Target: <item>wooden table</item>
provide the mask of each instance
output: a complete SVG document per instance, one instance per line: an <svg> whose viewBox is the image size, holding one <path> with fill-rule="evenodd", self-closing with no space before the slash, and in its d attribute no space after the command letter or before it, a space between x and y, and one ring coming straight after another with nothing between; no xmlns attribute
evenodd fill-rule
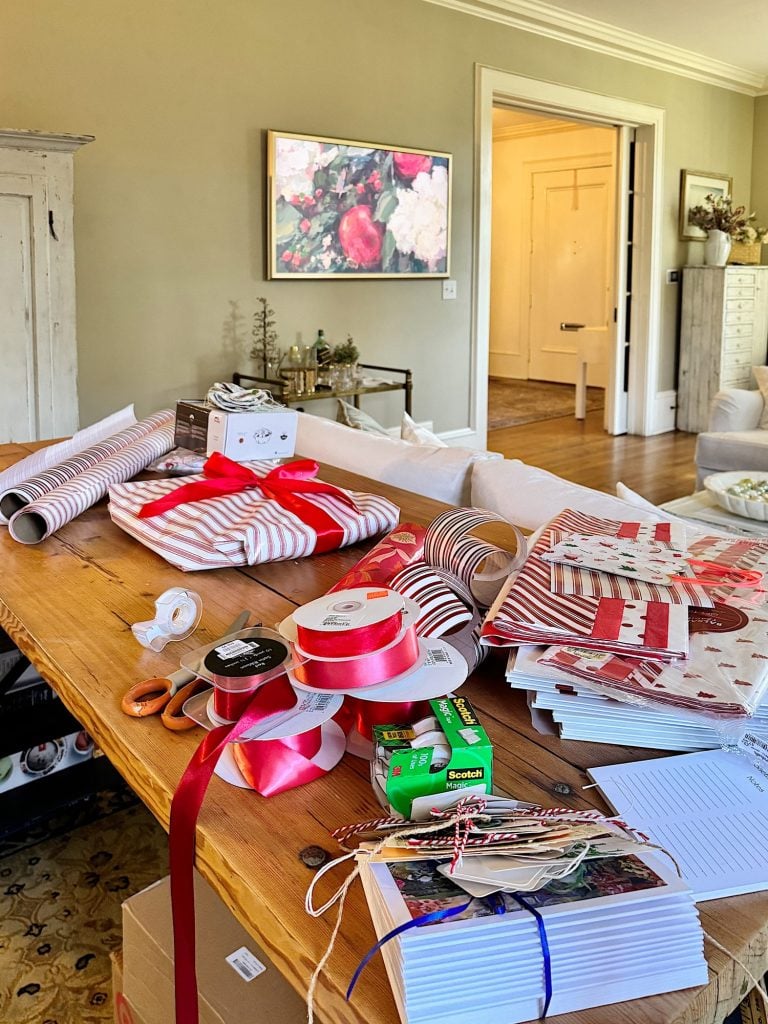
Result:
<svg viewBox="0 0 768 1024"><path fill-rule="evenodd" d="M103 502L37 547L22 547L0 530L0 624L45 677L166 829L173 789L202 734L167 732L157 720L131 720L120 712L120 696L132 682L176 669L180 653L217 638L240 609L247 608L265 624L274 624L296 605L321 595L364 551L363 545L315 558L250 568L182 574L111 524ZM304 914L303 899L311 874L298 853L313 843L336 853L329 829L380 813L367 780L368 764L348 755L326 778L268 800L213 779L201 814L198 832L198 868L292 984L302 992L327 943L335 914L316 921ZM533 731L523 693L510 691L503 679L503 657L486 664L463 690L476 706L494 743L497 785L520 799L574 807L601 806L596 790L581 791L587 767L649 757L648 751L559 740ZM318 988L318 1018L330 1024L396 1024L397 1015L380 957L368 967L349 1005L343 994L361 955L376 941L361 889L351 892L336 949ZM708 986L552 1018L570 1024L691 1024L721 1021L737 1004L747 987L742 969L709 944L710 981ZM702 904L704 928L759 975L768 967L768 894L762 893ZM192 585L202 596L205 612L194 639L169 645L161 655L140 648L131 634L130 623L151 617L154 599L169 586ZM340 485L381 491L400 503L404 520L427 522L442 508L438 503L329 468L322 477ZM0 446L0 469L24 455L32 446ZM317 898L330 893L341 882L339 877L324 880Z"/></svg>

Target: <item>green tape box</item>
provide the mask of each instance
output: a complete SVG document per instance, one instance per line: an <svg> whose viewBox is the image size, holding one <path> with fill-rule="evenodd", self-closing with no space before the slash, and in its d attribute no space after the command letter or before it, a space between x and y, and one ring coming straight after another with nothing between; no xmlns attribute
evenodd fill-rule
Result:
<svg viewBox="0 0 768 1024"><path fill-rule="evenodd" d="M374 727L374 758L372 762L372 783L379 799L393 811L406 818L410 818L412 801L416 798L482 785L485 793L492 793L493 747L468 700L462 697L447 697L430 701L432 717L413 726L383 725Z"/></svg>

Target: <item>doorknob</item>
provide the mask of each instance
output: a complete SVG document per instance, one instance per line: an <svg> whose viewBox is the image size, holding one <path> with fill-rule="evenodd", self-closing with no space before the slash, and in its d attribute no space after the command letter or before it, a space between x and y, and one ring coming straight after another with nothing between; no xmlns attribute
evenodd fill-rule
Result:
<svg viewBox="0 0 768 1024"><path fill-rule="evenodd" d="M586 327L586 325L581 323L565 322L560 322L560 330L573 332L577 331Z"/></svg>

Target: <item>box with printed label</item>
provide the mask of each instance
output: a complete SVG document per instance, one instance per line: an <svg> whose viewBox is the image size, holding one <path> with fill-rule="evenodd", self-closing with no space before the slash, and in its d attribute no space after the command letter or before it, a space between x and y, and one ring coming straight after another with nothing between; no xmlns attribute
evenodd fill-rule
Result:
<svg viewBox="0 0 768 1024"><path fill-rule="evenodd" d="M199 1020L203 1024L306 1024L306 1005L303 998L292 989L263 951L199 874L195 872L196 937ZM168 1024L175 1019L173 938L170 896L170 878L166 877L123 903L122 994L134 1015L134 1020L143 1024Z"/></svg>
<svg viewBox="0 0 768 1024"><path fill-rule="evenodd" d="M477 791L492 792L492 745L468 700L460 696L430 700L432 716L409 727L395 724L375 726L373 735L375 752L371 770L373 787L380 801L394 812L406 818L410 817L412 803L415 798L449 792L469 787L477 787Z"/></svg>
<svg viewBox="0 0 768 1024"><path fill-rule="evenodd" d="M294 455L298 416L296 410L280 407L271 407L262 411L246 412L228 412L208 406L204 401L186 400L177 402L174 441L177 446L208 455L216 451L236 461L248 461L290 457Z"/></svg>

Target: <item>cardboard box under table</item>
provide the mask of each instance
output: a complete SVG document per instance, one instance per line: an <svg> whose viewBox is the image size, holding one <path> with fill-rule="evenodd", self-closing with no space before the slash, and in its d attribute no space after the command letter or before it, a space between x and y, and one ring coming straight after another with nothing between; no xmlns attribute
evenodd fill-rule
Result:
<svg viewBox="0 0 768 1024"><path fill-rule="evenodd" d="M283 978L262 950L203 879L195 872L195 890L197 933L197 966L200 1024L305 1024L306 1007L303 999ZM169 1024L175 1019L170 878L166 877L123 903L123 964L122 991L133 1018L133 1024Z"/></svg>

